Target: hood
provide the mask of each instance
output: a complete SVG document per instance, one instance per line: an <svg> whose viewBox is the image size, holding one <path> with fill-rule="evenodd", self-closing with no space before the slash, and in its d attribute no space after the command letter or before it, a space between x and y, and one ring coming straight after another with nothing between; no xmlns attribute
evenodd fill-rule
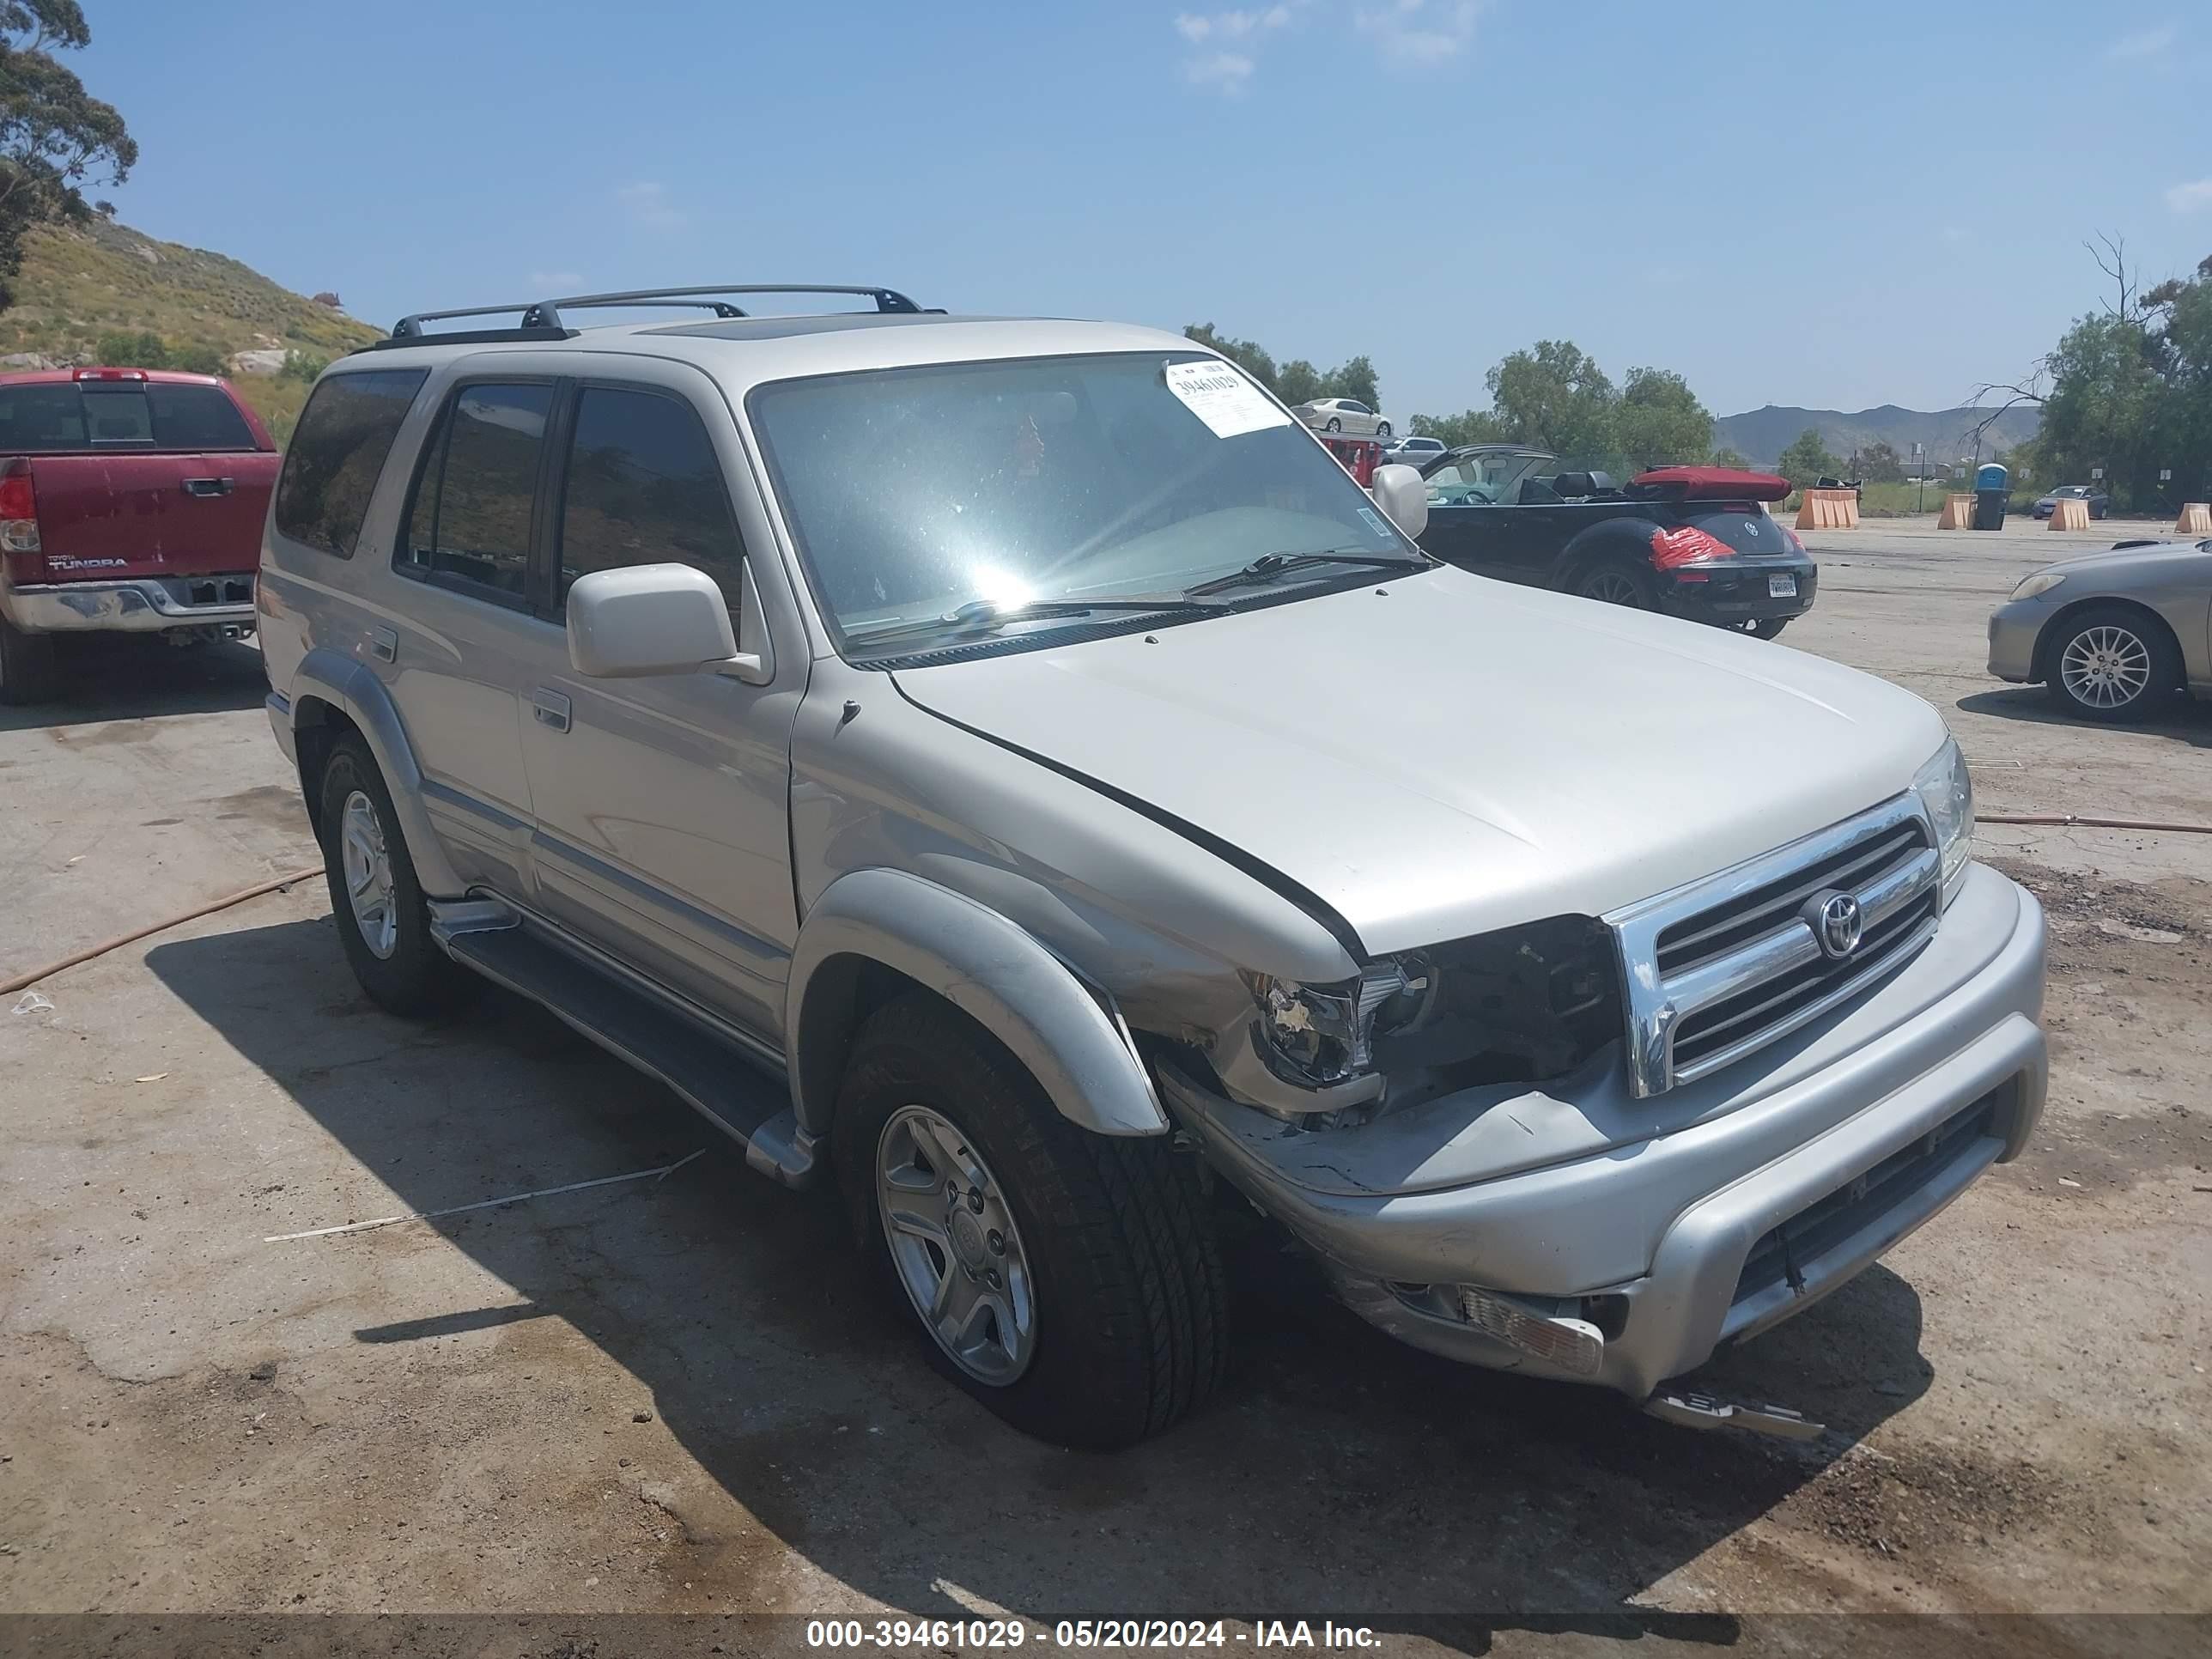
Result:
<svg viewBox="0 0 2212 1659"><path fill-rule="evenodd" d="M2034 574L2055 573L2066 574L2101 573L2110 574L2123 568L2131 572L2191 563L2212 571L2212 565L2205 564L2210 547L2190 541L2160 541L2126 549L2111 550L2060 561L2041 568Z"/></svg>
<svg viewBox="0 0 2212 1659"><path fill-rule="evenodd" d="M1597 915L1723 869L1898 794L1943 741L1944 725L1926 702L1887 683L1791 650L1704 626L1505 584L1447 568L1370 587L1115 638L895 673L900 690L917 705L1117 791L1237 847L1316 896L1346 921L1370 954L1429 945L1554 914Z"/></svg>

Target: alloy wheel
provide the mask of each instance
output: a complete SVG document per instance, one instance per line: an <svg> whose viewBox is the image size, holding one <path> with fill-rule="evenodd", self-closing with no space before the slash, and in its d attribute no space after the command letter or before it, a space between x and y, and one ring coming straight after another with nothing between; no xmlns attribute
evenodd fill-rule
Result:
<svg viewBox="0 0 2212 1659"><path fill-rule="evenodd" d="M1604 603L1635 608L1638 607L1639 597L1635 583L1626 574L1617 570L1603 569L1595 573L1585 582L1582 590L1583 596Z"/></svg>
<svg viewBox="0 0 2212 1659"><path fill-rule="evenodd" d="M2123 626L2102 623L2081 630L2065 646L2059 665L2062 680L2069 694L2087 707L2113 710L2129 705L2143 695L2150 683L2152 654L2143 639Z"/></svg>
<svg viewBox="0 0 2212 1659"><path fill-rule="evenodd" d="M1020 1378L1035 1354L1036 1329L1034 1281L1018 1228L1001 1188L969 1138L945 1115L931 1108L908 1104L892 1115L878 1139L876 1182L879 1215L896 1273L914 1306L942 1351L966 1374L988 1386L1006 1387Z"/></svg>
<svg viewBox="0 0 2212 1659"><path fill-rule="evenodd" d="M342 809L340 827L342 868L349 903L362 942L378 960L390 960L398 945L398 915L390 858L382 826L371 799L358 788L349 794Z"/></svg>

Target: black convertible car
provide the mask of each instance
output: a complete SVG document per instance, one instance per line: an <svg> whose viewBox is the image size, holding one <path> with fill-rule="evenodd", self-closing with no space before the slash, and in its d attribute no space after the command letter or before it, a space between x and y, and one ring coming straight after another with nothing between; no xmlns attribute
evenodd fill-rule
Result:
<svg viewBox="0 0 2212 1659"><path fill-rule="evenodd" d="M1771 475L1707 467L1666 468L1644 473L1619 488L1603 472L1560 471L1557 456L1533 448L1487 445L1454 449L1421 469L1429 487L1429 521L1419 544L1433 556L1479 574L1571 592L1590 599L1675 614L1771 638L1813 604L1817 568L1792 530L1768 515L1760 503L1782 499L1790 486Z"/></svg>

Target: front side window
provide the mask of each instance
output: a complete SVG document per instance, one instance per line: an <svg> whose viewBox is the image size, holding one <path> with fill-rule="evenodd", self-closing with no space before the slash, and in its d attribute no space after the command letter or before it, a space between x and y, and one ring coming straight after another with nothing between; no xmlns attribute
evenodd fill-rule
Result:
<svg viewBox="0 0 2212 1659"><path fill-rule="evenodd" d="M1271 555L1328 554L1427 564L1329 454L1276 405L1244 403L1265 423L1225 436L1169 384L1168 362L1211 362L1200 354L1138 353L927 366L776 382L756 388L747 401L819 605L846 649L887 630L906 637L934 617L958 633L963 607L1002 611L1182 598L1186 591ZM1346 577L1350 566L1300 566L1284 586ZM1084 621L1062 616L1022 623L1048 631Z"/></svg>
<svg viewBox="0 0 2212 1659"><path fill-rule="evenodd" d="M460 388L441 417L441 427L419 480L398 563L402 568L461 580L519 601L526 599L536 485L553 389L548 385L477 384Z"/></svg>
<svg viewBox="0 0 2212 1659"><path fill-rule="evenodd" d="M340 557L352 556L373 491L412 400L427 376L427 371L410 368L328 375L317 386L305 407L285 456L275 496L274 523L279 535Z"/></svg>
<svg viewBox="0 0 2212 1659"><path fill-rule="evenodd" d="M737 610L743 551L720 469L703 422L691 405L673 397L643 391L586 386L580 393L561 514L556 600L563 602L575 579L593 571L668 562L694 566L715 579L732 611Z"/></svg>

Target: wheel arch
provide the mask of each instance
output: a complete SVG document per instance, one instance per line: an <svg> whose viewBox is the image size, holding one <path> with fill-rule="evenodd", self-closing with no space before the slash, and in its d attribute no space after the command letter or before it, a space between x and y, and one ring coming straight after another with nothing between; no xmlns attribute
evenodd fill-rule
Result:
<svg viewBox="0 0 2212 1659"><path fill-rule="evenodd" d="M900 989L919 986L976 1021L1035 1077L1061 1115L1092 1133L1126 1137L1165 1134L1170 1126L1148 1073L1111 999L1018 924L963 894L902 871L868 869L849 872L831 884L806 915L793 958L786 996L785 1041L794 1111L801 1130L819 1140L830 1134L836 1094L854 1035L868 1012Z"/></svg>
<svg viewBox="0 0 2212 1659"><path fill-rule="evenodd" d="M1650 568L1652 524L1641 518L1603 519L1576 532L1553 562L1548 585L1562 591L1570 591L1575 580L1591 566L1605 559L1619 558Z"/></svg>
<svg viewBox="0 0 2212 1659"><path fill-rule="evenodd" d="M320 836L319 773L331 746L349 729L362 738L383 775L408 851L424 892L434 898L459 896L466 887L452 866L422 805L423 780L397 708L381 682L364 665L324 646L308 651L295 672L289 694L303 793L311 820Z"/></svg>
<svg viewBox="0 0 2212 1659"><path fill-rule="evenodd" d="M2037 636L2030 669L2031 683L2048 684L2054 671L2052 655L2076 618L2094 610L2115 610L2130 614L2144 626L2147 633L2162 641L2170 654L2168 659L2181 668L2181 681L2186 679L2186 656L2170 622L2154 608L2138 600L2116 595L2100 595L2080 598L2059 608L2042 626Z"/></svg>

